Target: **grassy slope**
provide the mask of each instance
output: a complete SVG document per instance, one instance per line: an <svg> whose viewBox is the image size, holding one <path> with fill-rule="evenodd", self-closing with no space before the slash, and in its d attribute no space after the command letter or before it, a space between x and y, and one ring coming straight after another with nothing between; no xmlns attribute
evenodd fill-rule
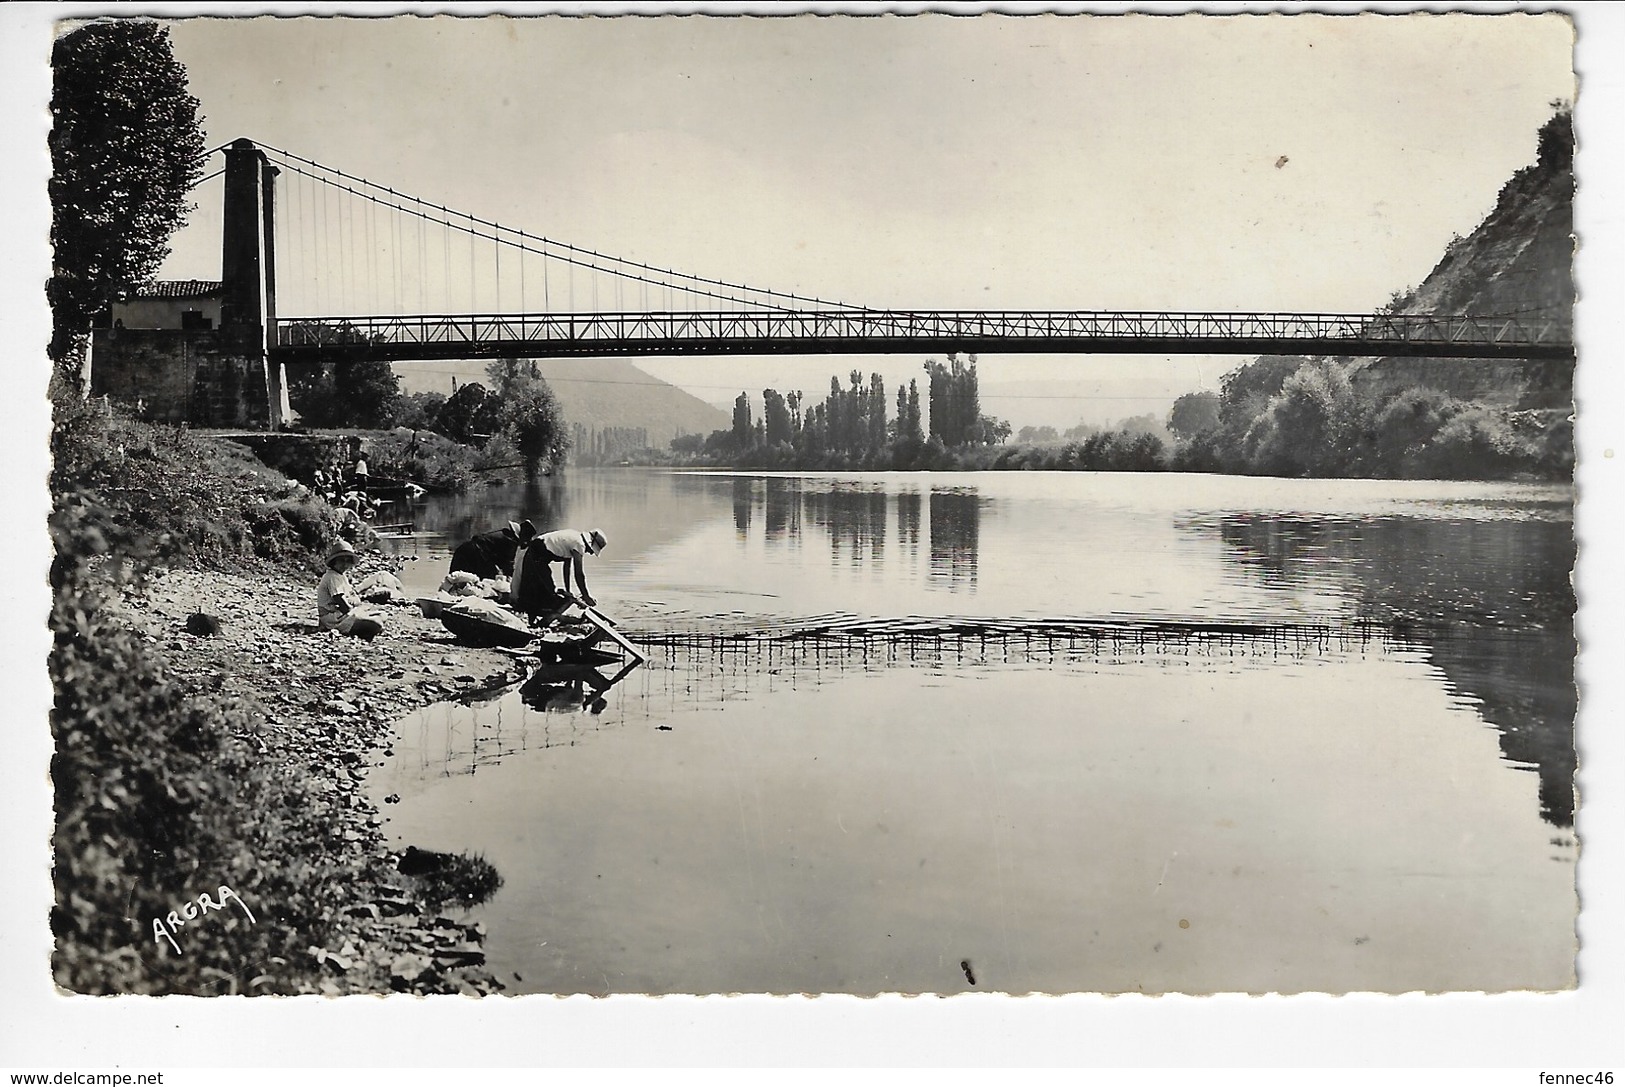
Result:
<svg viewBox="0 0 1625 1087"><path fill-rule="evenodd" d="M397 873L355 780L365 751L404 703L430 701L435 685L370 699L377 709L336 718L323 710L344 677L368 690L368 648L336 637L280 637L263 617L248 618L261 603L296 615L310 607L317 557L331 535L330 510L231 444L70 407L61 412L53 439L53 648L49 665L54 687L52 780L56 809L53 973L58 984L77 993L273 993L365 991L490 991L490 978L442 967L414 949L469 933L429 933L437 904ZM153 624L145 590L162 566L208 569L182 597L222 602L229 630L205 639L179 633L178 615ZM153 934L153 921L227 885L254 904L255 920L236 908L196 917L178 935L179 955ZM295 673L316 698L279 708L276 729L256 692L286 693ZM421 650L405 640L397 649L409 659Z"/></svg>

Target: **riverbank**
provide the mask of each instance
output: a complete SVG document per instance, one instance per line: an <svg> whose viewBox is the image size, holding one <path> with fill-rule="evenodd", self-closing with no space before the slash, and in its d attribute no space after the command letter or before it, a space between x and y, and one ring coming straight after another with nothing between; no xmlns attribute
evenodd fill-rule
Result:
<svg viewBox="0 0 1625 1087"><path fill-rule="evenodd" d="M499 651L458 646L437 620L424 619L414 605L389 608L385 631L369 643L316 628L313 585L285 572L227 573L181 568L155 572L143 593L129 595L118 609L149 647L168 679L191 697L235 704L261 759L284 766L313 794L328 800L325 817L349 891L344 901L327 902L322 945L307 948L308 961L259 964L263 991L339 994L391 992L486 994L502 990L501 984L483 968L483 928L460 921L456 902L436 901L431 887L399 872L399 860L410 844L388 842L387 807L381 812L368 795L365 775L388 753L395 721L417 707L501 687L522 677L519 664ZM247 883L234 887L263 924L277 924L278 903L265 898L270 889ZM221 619L216 634L189 633L187 620L199 610ZM274 870L289 857L252 864L250 870ZM361 576L384 565L374 557L363 562Z"/></svg>
<svg viewBox="0 0 1625 1087"><path fill-rule="evenodd" d="M457 919L457 907L494 888L501 876L478 858L415 857L408 873L386 839L387 815L366 788L367 771L385 756L394 722L413 708L490 689L520 678L518 666L502 653L458 647L441 625L408 606L391 608L385 633L368 644L317 630L314 593L324 555L342 526L332 507L231 441L178 428L151 426L90 404L59 403L53 435L52 708L54 827L53 977L63 990L89 994L483 993L501 988L483 968L482 931ZM385 567L360 530L361 576Z"/></svg>

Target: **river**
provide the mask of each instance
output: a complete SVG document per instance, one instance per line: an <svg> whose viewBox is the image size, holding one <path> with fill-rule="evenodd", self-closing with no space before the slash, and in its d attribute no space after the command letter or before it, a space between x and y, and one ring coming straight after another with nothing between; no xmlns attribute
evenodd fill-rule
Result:
<svg viewBox="0 0 1625 1087"><path fill-rule="evenodd" d="M437 588L451 543L510 519L606 532L610 545L587 570L599 605L650 647L651 660L606 690L600 712L582 708L594 692L566 681L411 714L373 784L399 842L486 856L506 882L474 915L487 924L489 963L514 993L1251 992L1557 989L1574 983L1572 491L1561 486L1078 473L714 474L596 470L418 508L418 536L394 542L409 590Z"/></svg>

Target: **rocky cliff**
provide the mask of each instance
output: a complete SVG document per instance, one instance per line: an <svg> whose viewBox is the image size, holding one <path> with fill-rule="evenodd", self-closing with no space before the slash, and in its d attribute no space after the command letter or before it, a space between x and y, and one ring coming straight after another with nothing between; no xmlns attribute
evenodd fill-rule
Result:
<svg viewBox="0 0 1625 1087"><path fill-rule="evenodd" d="M1496 315L1571 320L1575 297L1573 277L1573 127L1569 112L1555 115L1540 131L1537 163L1518 171L1503 187L1493 210L1470 235L1455 240L1420 286L1397 302L1396 313ZM1355 384L1380 393L1422 385L1498 407L1568 409L1572 401L1572 366L1511 361L1417 358L1354 360Z"/></svg>

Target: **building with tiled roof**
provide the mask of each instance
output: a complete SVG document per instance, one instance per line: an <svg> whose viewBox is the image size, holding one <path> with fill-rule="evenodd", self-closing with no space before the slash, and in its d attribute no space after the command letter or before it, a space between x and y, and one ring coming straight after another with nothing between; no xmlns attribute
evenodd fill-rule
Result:
<svg viewBox="0 0 1625 1087"><path fill-rule="evenodd" d="M187 279L189 280L157 281L135 286L131 297L139 299L173 299L178 300L211 297L218 297L222 289L222 283L218 281Z"/></svg>
<svg viewBox="0 0 1625 1087"><path fill-rule="evenodd" d="M106 321L109 326L136 329L184 329L199 330L219 327L221 314L222 284L218 281L192 280L156 281L136 286L126 301L113 304Z"/></svg>

